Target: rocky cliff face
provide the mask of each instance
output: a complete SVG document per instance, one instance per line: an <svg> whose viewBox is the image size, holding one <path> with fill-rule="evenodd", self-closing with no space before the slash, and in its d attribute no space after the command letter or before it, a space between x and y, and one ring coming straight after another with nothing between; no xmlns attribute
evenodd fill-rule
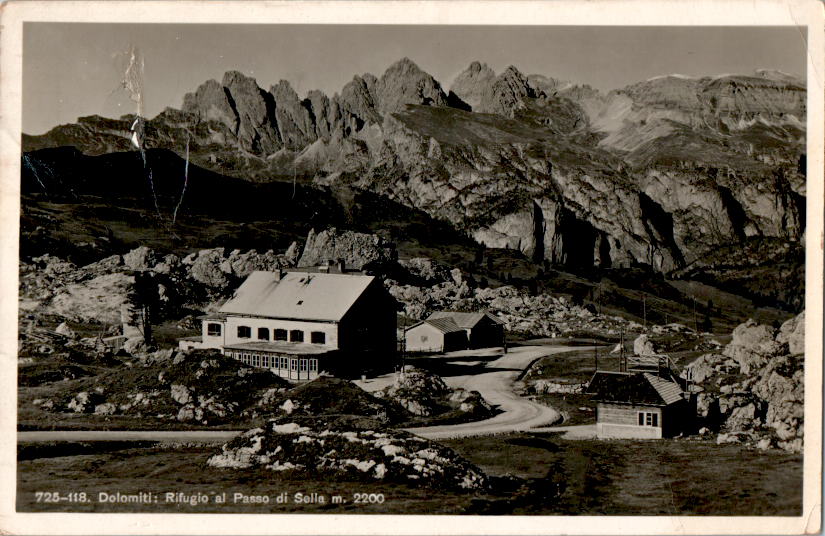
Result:
<svg viewBox="0 0 825 536"><path fill-rule="evenodd" d="M525 75L513 66L498 74L476 61L457 77L448 95L434 78L405 57L377 77L370 74L356 76L332 98L313 90L303 100L285 80L265 91L242 73L228 72L221 82L209 81L185 97L182 111L168 110L145 123L146 147L168 147L181 152L186 141L196 164L247 178L300 173L314 175L317 184L333 189L344 186L376 192L450 223L487 246L516 248L533 258L571 267L646 265L661 272L684 268L710 251L751 238L770 237L797 243L804 233L804 178L805 86L791 77L763 71L753 76L730 75L697 79L675 76L658 77L607 94L540 75ZM43 136L23 138L27 148L72 144L92 153L128 149L130 116L115 120L88 118L77 125L62 126Z"/></svg>

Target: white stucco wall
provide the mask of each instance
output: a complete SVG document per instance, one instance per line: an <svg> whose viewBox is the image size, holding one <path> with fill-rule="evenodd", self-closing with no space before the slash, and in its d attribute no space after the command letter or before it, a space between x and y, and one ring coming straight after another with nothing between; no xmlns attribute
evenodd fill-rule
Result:
<svg viewBox="0 0 825 536"><path fill-rule="evenodd" d="M597 423L597 437L602 438L631 439L658 439L662 438L662 428L660 427L629 425L606 423Z"/></svg>
<svg viewBox="0 0 825 536"><path fill-rule="evenodd" d="M409 329L405 333L405 343L407 351L442 351L444 343L444 336L442 332L427 323L424 323Z"/></svg>
<svg viewBox="0 0 825 536"><path fill-rule="evenodd" d="M304 332L304 342L311 343L311 332L316 331L325 333L325 341L324 345L333 349L338 349L338 325L334 323L327 323L270 319L263 318L241 317L227 316L224 332L225 336L224 345L232 345L260 341L257 337L257 328L265 328L269 329L270 342L274 340L274 329L299 330ZM237 331L238 326L246 326L251 328L251 338L239 338Z"/></svg>
<svg viewBox="0 0 825 536"><path fill-rule="evenodd" d="M202 342L196 347L204 349L222 348L224 344L226 329L225 323L219 320L204 320L202 323ZM208 335L208 324L212 323L216 323L221 325L221 334L218 336L212 336Z"/></svg>
<svg viewBox="0 0 825 536"><path fill-rule="evenodd" d="M597 437L602 438L628 438L657 439L662 438L662 410L657 407L634 405L617 405L600 403L597 410ZM638 421L640 412L657 414L657 426L639 426Z"/></svg>

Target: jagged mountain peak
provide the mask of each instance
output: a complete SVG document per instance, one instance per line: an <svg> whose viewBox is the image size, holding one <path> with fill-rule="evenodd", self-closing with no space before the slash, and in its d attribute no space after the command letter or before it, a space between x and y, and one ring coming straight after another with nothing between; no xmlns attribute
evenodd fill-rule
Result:
<svg viewBox="0 0 825 536"><path fill-rule="evenodd" d="M521 79L526 79L525 75L514 65L509 65L499 76L499 78L508 78L513 77Z"/></svg>
<svg viewBox="0 0 825 536"><path fill-rule="evenodd" d="M399 72L406 73L410 73L423 72L417 64L412 60L406 56L396 61L387 68L383 76L387 76L388 73Z"/></svg>
<svg viewBox="0 0 825 536"><path fill-rule="evenodd" d="M481 111L480 106L486 95L490 93L492 89L492 83L496 77L495 72L486 63L482 63L478 61L473 61L466 69L457 75L449 90L470 106L471 110L476 111Z"/></svg>
<svg viewBox="0 0 825 536"><path fill-rule="evenodd" d="M439 82L423 70L409 58L404 57L391 65L374 85L374 91L378 105L379 113L384 114L391 113L403 110L409 104L447 106L448 99Z"/></svg>
<svg viewBox="0 0 825 536"><path fill-rule="evenodd" d="M282 95L287 96L291 99L293 98L298 99L299 98L297 93L294 89L289 81L284 79L280 79L277 84L270 86L269 92L277 97L278 95Z"/></svg>
<svg viewBox="0 0 825 536"><path fill-rule="evenodd" d="M249 85L253 82L257 87L257 81L256 79L236 70L231 70L224 73L222 81L222 85L225 87L230 87L234 85L240 84L244 84Z"/></svg>

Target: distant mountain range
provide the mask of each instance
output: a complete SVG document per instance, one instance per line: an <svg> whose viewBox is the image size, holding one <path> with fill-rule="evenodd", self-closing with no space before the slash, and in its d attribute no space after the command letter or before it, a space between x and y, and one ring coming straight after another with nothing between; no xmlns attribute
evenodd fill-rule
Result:
<svg viewBox="0 0 825 536"><path fill-rule="evenodd" d="M153 119L85 117L39 136L23 135L23 146L31 163L41 149L72 145L88 156L135 150L134 135L144 149L168 149L213 172L257 182L297 179L322 190L348 189L372 192L444 221L486 246L517 249L534 259L570 268L642 265L661 272L685 271L723 248L765 239L798 246L804 234L805 180L806 88L804 82L776 71L697 78L674 75L657 77L606 93L593 88L540 75L525 75L513 66L497 74L484 63L474 62L447 89L406 57L390 66L381 76L357 75L335 96L312 90L302 99L285 80L265 90L253 79L233 70L220 81L209 80L185 96L181 109L168 108Z"/></svg>

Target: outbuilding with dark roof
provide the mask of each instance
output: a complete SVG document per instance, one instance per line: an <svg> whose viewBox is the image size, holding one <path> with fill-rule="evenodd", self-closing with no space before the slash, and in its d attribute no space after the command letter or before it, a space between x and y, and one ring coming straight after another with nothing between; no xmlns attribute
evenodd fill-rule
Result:
<svg viewBox="0 0 825 536"><path fill-rule="evenodd" d="M452 318L430 318L419 322L405 329L404 335L405 339L405 350L412 352L443 352L463 349L467 348L467 335L465 330L456 324Z"/></svg>
<svg viewBox="0 0 825 536"><path fill-rule="evenodd" d="M597 371L593 376L585 392L597 402L597 435L601 438L646 438L650 439L676 436L689 430L692 424L692 417L688 396L679 384L671 380L651 373L640 373Z"/></svg>
<svg viewBox="0 0 825 536"><path fill-rule="evenodd" d="M504 345L504 322L487 311L469 312L439 311L431 314L426 321L448 319L452 320L457 326L466 332L467 348L477 348L496 347Z"/></svg>

